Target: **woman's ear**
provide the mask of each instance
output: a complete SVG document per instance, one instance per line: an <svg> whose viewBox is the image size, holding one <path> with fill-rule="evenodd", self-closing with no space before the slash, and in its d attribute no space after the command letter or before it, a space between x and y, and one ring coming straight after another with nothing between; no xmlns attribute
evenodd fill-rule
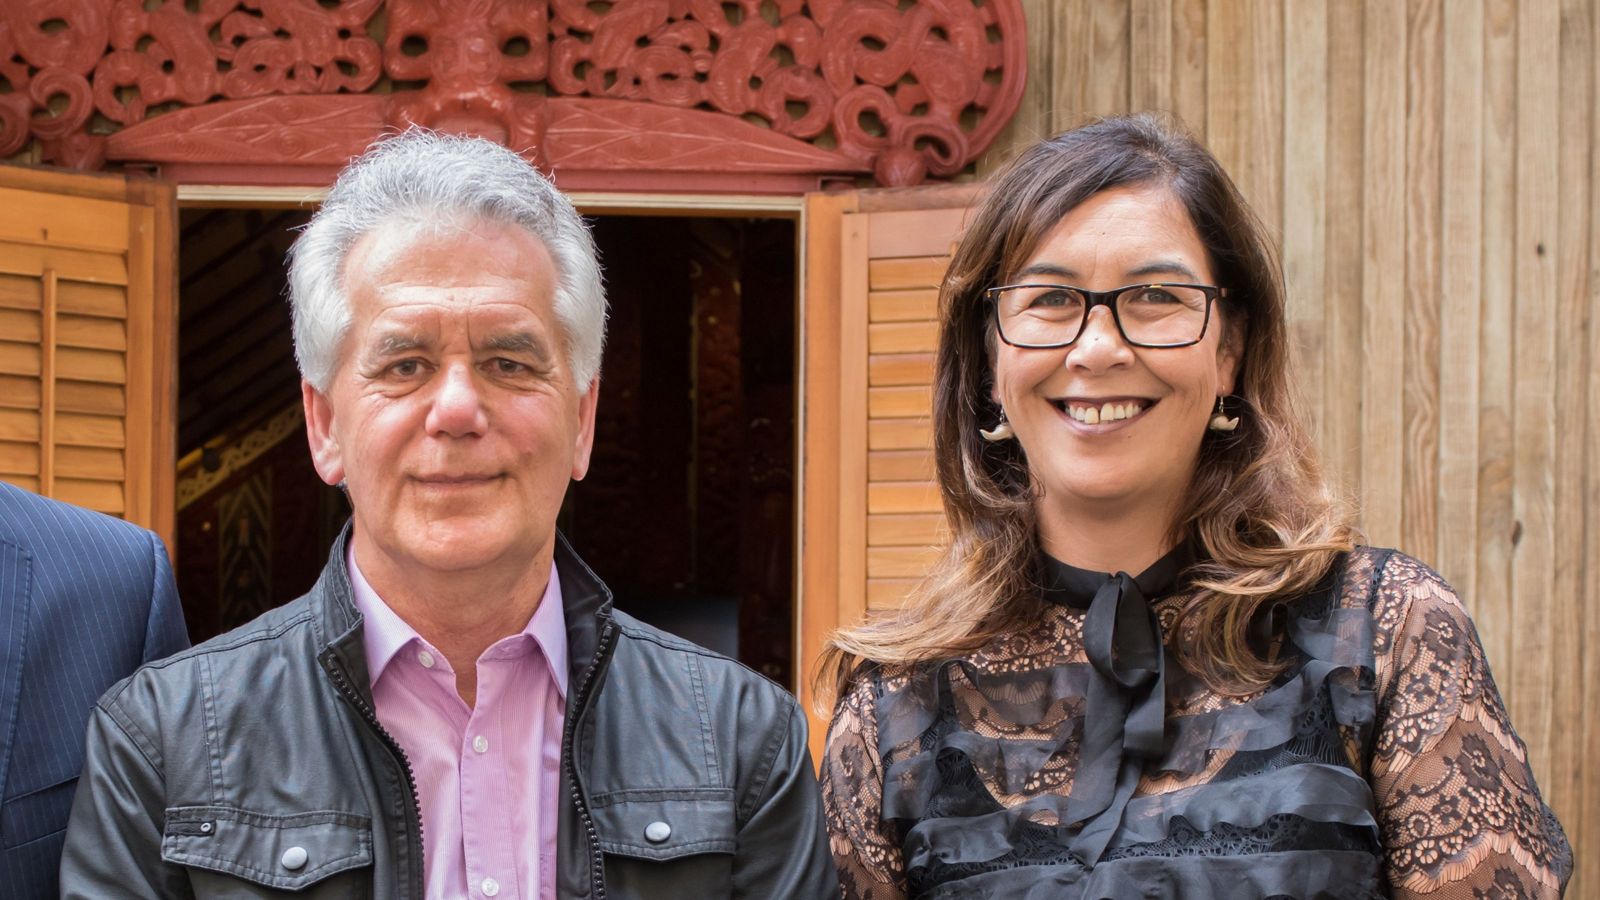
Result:
<svg viewBox="0 0 1600 900"><path fill-rule="evenodd" d="M1219 395L1230 395L1236 393L1246 339L1246 324L1238 318L1224 318L1222 339L1219 343L1217 356L1218 372L1217 370Z"/></svg>

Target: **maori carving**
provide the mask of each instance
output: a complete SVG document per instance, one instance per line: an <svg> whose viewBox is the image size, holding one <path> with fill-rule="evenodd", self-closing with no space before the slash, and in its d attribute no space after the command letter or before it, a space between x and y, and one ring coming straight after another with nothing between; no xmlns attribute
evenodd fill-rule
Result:
<svg viewBox="0 0 1600 900"><path fill-rule="evenodd" d="M1021 99L1025 40L1020 0L234 0L8 0L0 5L0 156L14 155L35 140L45 160L86 169L114 161L218 167L336 167L385 130L416 124L489 137L521 151L553 171L636 173L871 174L893 186L956 174L992 142Z"/></svg>
<svg viewBox="0 0 1600 900"><path fill-rule="evenodd" d="M167 105L190 107L227 99L366 91L379 80L381 57L379 45L365 30L383 0L344 0L331 9L303 0L34 0L9 0L0 6L0 74L13 90L0 96L0 156L19 151L30 132L42 142L45 159L80 168L96 168L103 159L104 132L143 121L151 109ZM102 127L90 127L95 112L106 120Z"/></svg>

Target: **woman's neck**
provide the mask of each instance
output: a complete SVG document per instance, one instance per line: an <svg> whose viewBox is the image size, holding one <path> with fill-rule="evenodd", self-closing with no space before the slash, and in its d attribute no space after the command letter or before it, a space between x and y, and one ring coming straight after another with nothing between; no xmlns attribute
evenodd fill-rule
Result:
<svg viewBox="0 0 1600 900"><path fill-rule="evenodd" d="M1080 568L1114 573L1121 571L1137 576L1172 549L1172 523L1175 511L1152 505L1115 504L1099 510L1094 505L1074 501L1070 504L1040 499L1036 510L1041 547L1045 553L1066 564Z"/></svg>

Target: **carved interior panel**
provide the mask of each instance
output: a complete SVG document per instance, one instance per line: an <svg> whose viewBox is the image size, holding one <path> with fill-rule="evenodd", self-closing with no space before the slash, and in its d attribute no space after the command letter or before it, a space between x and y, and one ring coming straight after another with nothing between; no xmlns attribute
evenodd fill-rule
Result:
<svg viewBox="0 0 1600 900"><path fill-rule="evenodd" d="M958 173L991 143L1019 103L1025 72L1025 36L1020 0L331 0L9 0L0 6L0 158L19 155L77 168L97 168L109 162L158 164L189 180L319 180L384 132L414 124L489 137L526 153L556 174L608 173L621 186L639 172L707 178L781 176L870 175L895 186Z"/></svg>

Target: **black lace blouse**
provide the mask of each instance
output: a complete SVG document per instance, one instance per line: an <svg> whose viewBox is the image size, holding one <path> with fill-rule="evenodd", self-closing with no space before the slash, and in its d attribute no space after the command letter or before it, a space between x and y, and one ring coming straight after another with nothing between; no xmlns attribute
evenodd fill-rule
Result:
<svg viewBox="0 0 1600 900"><path fill-rule="evenodd" d="M1558 895L1571 870L1571 852L1560 826L1542 801L1488 671L1476 633L1455 593L1427 566L1393 551L1366 549L1350 554L1316 590L1284 608L1290 666L1270 687L1246 697L1220 696L1177 664L1164 637L1180 607L1188 551L1181 547L1136 577L1091 572L1052 562L1039 627L1005 637L966 657L913 667L862 669L838 704L823 764L823 791L844 897L1177 898L1537 897Z"/></svg>

